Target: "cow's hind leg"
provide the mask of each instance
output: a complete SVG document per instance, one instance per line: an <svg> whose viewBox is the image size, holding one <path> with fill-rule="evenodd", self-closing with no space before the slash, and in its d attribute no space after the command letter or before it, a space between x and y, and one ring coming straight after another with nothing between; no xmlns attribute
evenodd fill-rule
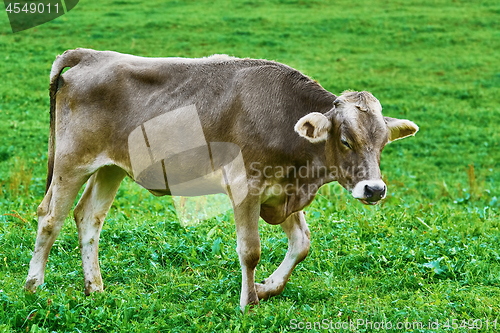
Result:
<svg viewBox="0 0 500 333"><path fill-rule="evenodd" d="M62 228L65 219L68 215L80 188L88 178L88 176L82 175L77 176L62 172L55 170L52 182L45 196L37 210L38 222L37 234L34 251L30 263L29 270L25 286L26 290L35 291L37 286L43 284L46 265L50 250Z"/></svg>
<svg viewBox="0 0 500 333"><path fill-rule="evenodd" d="M88 295L95 291L103 291L103 286L98 259L98 245L101 231L104 220L111 205L121 182L126 175L123 170L115 166L106 166L99 169L89 180L83 194L74 211L74 216L76 223L78 232L85 286L85 294Z"/></svg>
<svg viewBox="0 0 500 333"><path fill-rule="evenodd" d="M288 238L289 243L287 252L284 260L272 275L260 283L256 283L256 291L259 299L266 299L272 296L279 295L283 290L293 270L298 263L305 259L309 251L310 243L310 233L302 211L290 215L281 225Z"/></svg>

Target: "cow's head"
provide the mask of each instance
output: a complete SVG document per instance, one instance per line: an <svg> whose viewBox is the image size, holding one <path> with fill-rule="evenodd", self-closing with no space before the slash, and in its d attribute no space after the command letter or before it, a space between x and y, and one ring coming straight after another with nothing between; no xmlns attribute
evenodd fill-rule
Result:
<svg viewBox="0 0 500 333"><path fill-rule="evenodd" d="M314 112L303 117L295 124L295 131L301 136L313 143L325 142L325 157L333 179L338 181L343 187L352 192L353 197L358 199L365 204L375 204L386 196L386 184L381 180L380 163L381 152L387 143L415 134L418 130L418 125L408 120L386 117L382 116L382 108L378 100L369 92L355 92L347 91L335 100L333 109L325 114Z"/></svg>

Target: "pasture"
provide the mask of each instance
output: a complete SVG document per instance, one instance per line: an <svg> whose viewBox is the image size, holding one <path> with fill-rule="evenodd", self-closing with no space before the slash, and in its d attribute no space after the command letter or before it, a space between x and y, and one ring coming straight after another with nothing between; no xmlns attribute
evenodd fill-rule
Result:
<svg viewBox="0 0 500 333"><path fill-rule="evenodd" d="M157 1L108 0L99 2L81 1L73 10L53 21L13 35L6 15L0 15L0 251L0 332L282 332L311 327L311 331L340 331L336 325L350 323L344 331L371 332L390 322L394 332L467 332L471 327L483 332L500 331L500 59L500 4L495 0L321 1L272 0L268 1ZM37 224L36 208L44 196L49 126L48 76L55 56L78 46L147 56L201 57L217 53L279 61L299 70L320 82L324 88L338 95L346 89L371 91L381 102L384 115L409 119L421 127L417 136L389 144L382 153L381 169L388 188L388 196L379 206L364 206L335 183L323 187L305 214L311 231L311 250L306 260L297 266L282 295L261 302L249 315L242 316L239 309L240 273L232 211L189 226L179 224L171 197L156 198L126 178L105 221L100 242L100 265L106 292L85 297L77 233L70 215L50 254L44 284L34 295L22 291L35 241ZM287 239L281 228L261 223L262 255L256 274L257 282L265 278L278 266L287 251Z"/></svg>

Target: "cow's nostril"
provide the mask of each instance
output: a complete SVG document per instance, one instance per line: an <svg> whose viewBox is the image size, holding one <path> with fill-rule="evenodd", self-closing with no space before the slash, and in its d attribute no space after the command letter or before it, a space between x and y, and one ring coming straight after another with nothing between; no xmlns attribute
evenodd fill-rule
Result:
<svg viewBox="0 0 500 333"><path fill-rule="evenodd" d="M370 199L370 201L376 201L380 200L385 194L386 188L385 184L383 187L365 185L365 197L366 199Z"/></svg>
<svg viewBox="0 0 500 333"><path fill-rule="evenodd" d="M367 198L371 198L373 196L373 192L371 187L369 185L365 185L365 197Z"/></svg>

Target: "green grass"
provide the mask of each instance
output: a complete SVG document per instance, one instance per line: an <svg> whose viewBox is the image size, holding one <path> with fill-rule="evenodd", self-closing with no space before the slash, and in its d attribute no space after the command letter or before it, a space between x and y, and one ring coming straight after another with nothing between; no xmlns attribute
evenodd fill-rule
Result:
<svg viewBox="0 0 500 333"><path fill-rule="evenodd" d="M484 333L500 330L500 190L500 140L498 128L500 121L500 6L497 1L423 0L393 1L191 1L122 1L80 2L71 12L50 23L12 35L6 15L0 15L0 247L0 331L40 332L143 331L177 332L196 331L274 332L290 330L291 322L316 322L325 319L335 323L360 320L422 323L482 319ZM236 252L235 231L231 212L186 228L177 221L171 198L155 198L128 180L123 183L105 223L100 242L100 261L106 292L85 298L76 227L69 217L50 254L44 286L33 295L22 290L35 240L37 207L44 195L49 115L48 80L51 65L57 54L78 47L112 50L139 55L199 57L216 53L277 60L298 69L320 82L327 89L337 94L347 89L370 90L382 103L385 115L411 119L421 127L416 137L391 144L383 151L381 168L389 189L388 197L381 205L366 208L334 184L324 187L306 212L312 235L311 253L296 269L282 295L263 302L245 317L239 314L240 269ZM282 262L288 243L281 229L261 223L262 258L257 270L257 281L266 277ZM466 332L466 328L413 329L408 327L397 331L431 332L443 331ZM372 331L362 326L357 331ZM497 330L491 327L497 319Z"/></svg>

